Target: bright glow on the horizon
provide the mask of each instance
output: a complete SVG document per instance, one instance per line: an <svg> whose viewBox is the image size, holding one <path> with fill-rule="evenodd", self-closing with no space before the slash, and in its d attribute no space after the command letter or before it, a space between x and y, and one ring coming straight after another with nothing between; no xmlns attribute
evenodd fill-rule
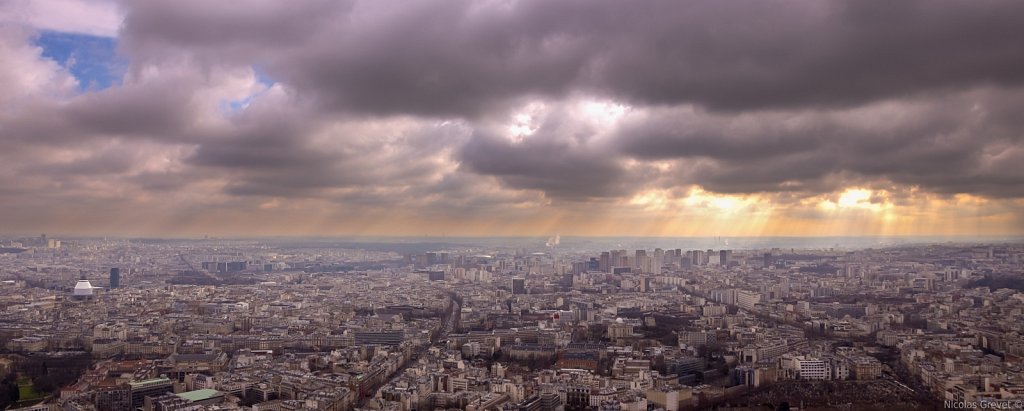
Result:
<svg viewBox="0 0 1024 411"><path fill-rule="evenodd" d="M823 199L818 203L818 207L827 211L858 210L865 210L875 212L881 212L892 208L892 204L889 203L884 192L879 192L863 188L849 188L840 193L836 200L828 199Z"/></svg>
<svg viewBox="0 0 1024 411"><path fill-rule="evenodd" d="M870 208L871 204L870 201L872 194L872 190L862 189L848 189L839 197L838 204L841 207L855 207Z"/></svg>
<svg viewBox="0 0 1024 411"><path fill-rule="evenodd" d="M707 192L702 187L693 187L685 196L676 198L669 191L656 189L639 192L628 201L629 205L641 207L646 210L689 209L708 209L720 213L729 213L738 211L743 208L756 204L759 200L752 196L745 196L725 195Z"/></svg>

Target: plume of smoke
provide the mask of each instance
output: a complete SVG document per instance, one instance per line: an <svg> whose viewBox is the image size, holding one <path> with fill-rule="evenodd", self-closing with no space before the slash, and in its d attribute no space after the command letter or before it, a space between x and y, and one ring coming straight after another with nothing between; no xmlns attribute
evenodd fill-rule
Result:
<svg viewBox="0 0 1024 411"><path fill-rule="evenodd" d="M557 234L547 239L546 244L545 242L546 247L553 247L559 245L560 241L560 235Z"/></svg>

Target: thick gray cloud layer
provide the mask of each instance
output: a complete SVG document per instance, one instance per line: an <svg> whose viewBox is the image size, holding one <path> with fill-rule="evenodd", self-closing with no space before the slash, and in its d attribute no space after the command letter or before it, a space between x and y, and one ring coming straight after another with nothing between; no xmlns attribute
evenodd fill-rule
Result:
<svg viewBox="0 0 1024 411"><path fill-rule="evenodd" d="M405 3L385 2L313 2L302 5L257 1L245 8L200 1L178 3L130 2L123 35L130 54L148 60L163 60L170 49L213 63L232 59L264 63L271 74L336 108L384 113L470 115L519 97L534 95L558 97L573 91L599 93L641 104L698 104L717 109L734 110L787 107L851 106L882 99L986 85L1017 86L1024 80L1024 65L1015 40L1023 37L1024 4L1010 0L869 2L843 1L645 1L641 2L583 1L552 2L537 0L509 2L454 1Z"/></svg>
<svg viewBox="0 0 1024 411"><path fill-rule="evenodd" d="M76 95L67 89L67 73L41 57L23 31L4 31L2 73L48 73L50 87L30 84L33 78L0 75L0 82L15 91L0 99L0 132L8 176L27 176L6 190L57 185L69 194L112 185L151 194L199 187L226 202L276 197L319 199L352 206L485 210L532 201L574 204L628 198L645 189L677 190L695 184L717 193L765 193L793 199L835 192L849 186L910 187L941 195L964 193L993 198L1024 198L1024 121L1024 52L1024 3L1009 0L831 1L425 1L421 2L249 0L229 3L192 0L165 2L126 0L119 3L125 17L118 36L120 53L131 63L122 87ZM629 107L615 113L580 109L588 104Z"/></svg>
<svg viewBox="0 0 1024 411"><path fill-rule="evenodd" d="M1024 134L1024 123L1006 114L1024 108L1019 89L1004 92L984 91L947 95L940 99L923 98L876 104L850 110L793 112L789 111L723 115L689 111L664 110L628 123L620 129L619 148L628 155L651 160L677 159L696 164L688 173L692 180L714 191L735 193L765 191L834 190L841 184L881 181L920 186L939 193L971 193L994 197L1024 197L1020 183L1023 173L1013 162L1022 160L1020 148ZM816 184L838 175L845 177L824 185Z"/></svg>

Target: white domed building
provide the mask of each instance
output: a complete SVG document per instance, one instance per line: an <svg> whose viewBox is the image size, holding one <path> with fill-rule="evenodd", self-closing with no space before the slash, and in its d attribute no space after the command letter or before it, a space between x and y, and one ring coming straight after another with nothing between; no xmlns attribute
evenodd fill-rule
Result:
<svg viewBox="0 0 1024 411"><path fill-rule="evenodd" d="M88 279L82 278L76 284L73 291L72 296L77 299L85 299L89 298L93 296L93 287Z"/></svg>

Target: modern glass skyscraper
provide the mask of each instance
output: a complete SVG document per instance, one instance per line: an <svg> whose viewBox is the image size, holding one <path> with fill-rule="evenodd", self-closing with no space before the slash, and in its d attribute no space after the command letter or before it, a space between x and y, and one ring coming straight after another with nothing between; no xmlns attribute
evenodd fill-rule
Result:
<svg viewBox="0 0 1024 411"><path fill-rule="evenodd" d="M109 289L119 288L120 282L120 269L116 267L110 269Z"/></svg>

